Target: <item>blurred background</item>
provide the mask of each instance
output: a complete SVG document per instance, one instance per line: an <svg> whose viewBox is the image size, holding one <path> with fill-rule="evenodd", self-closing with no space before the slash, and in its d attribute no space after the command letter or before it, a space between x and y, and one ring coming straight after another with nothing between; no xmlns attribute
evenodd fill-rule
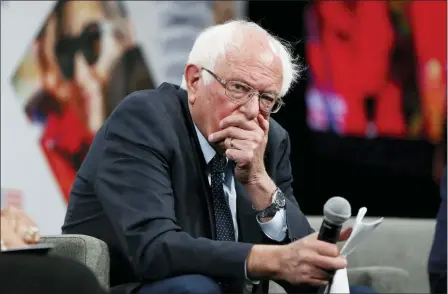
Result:
<svg viewBox="0 0 448 294"><path fill-rule="evenodd" d="M303 211L308 214L320 214L322 206L330 196L339 195L347 198L355 209L366 205L369 215L424 218L434 217L440 203L438 186L442 168L446 161L446 1L296 1L268 3L270 2L249 2L249 17L284 39L296 42L296 52L303 60L307 68L301 81L286 98L287 106L275 117L290 133L293 148L292 159L296 194ZM277 6L283 12L276 14L265 12L274 10Z"/></svg>
<svg viewBox="0 0 448 294"><path fill-rule="evenodd" d="M274 34L294 44L295 52L305 66L302 78L285 98L286 106L274 117L289 132L292 143L292 161L295 196L306 215L321 215L324 202L333 196L342 196L349 200L354 211L364 206L368 208L368 215L422 218L434 218L440 205L439 184L443 168L446 164L446 1L342 1L107 1L90 1L2 2L2 42L2 73L2 116L1 164L2 207L10 205L21 207L36 220L43 233L59 233L71 185L96 132L117 104L128 94L136 90L156 87L165 81L179 84L190 48L199 32L209 25L239 18L254 20Z"/></svg>

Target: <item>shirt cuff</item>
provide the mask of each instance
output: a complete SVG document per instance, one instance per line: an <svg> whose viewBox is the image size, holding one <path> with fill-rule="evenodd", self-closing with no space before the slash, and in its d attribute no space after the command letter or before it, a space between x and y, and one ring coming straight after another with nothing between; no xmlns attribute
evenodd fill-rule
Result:
<svg viewBox="0 0 448 294"><path fill-rule="evenodd" d="M287 227L286 220L286 213L285 209L280 209L276 214L270 221L266 222L260 222L258 218L257 217L257 222L258 222L262 230L266 236L275 241L280 242L284 240L286 236Z"/></svg>
<svg viewBox="0 0 448 294"><path fill-rule="evenodd" d="M260 281L258 280L252 280L248 278L247 267L247 260L246 260L244 265L245 277L246 281L248 281L250 283L255 284L259 284Z"/></svg>

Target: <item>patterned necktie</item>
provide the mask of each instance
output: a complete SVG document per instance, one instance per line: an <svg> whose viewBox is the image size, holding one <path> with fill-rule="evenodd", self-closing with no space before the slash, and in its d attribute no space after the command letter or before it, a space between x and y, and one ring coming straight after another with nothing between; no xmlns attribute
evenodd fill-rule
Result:
<svg viewBox="0 0 448 294"><path fill-rule="evenodd" d="M224 241L235 241L235 234L231 212L226 195L225 195L223 187L224 181L224 169L226 165L226 159L223 155L216 154L210 163L211 169L211 189L213 198L213 202L215 219L216 232L217 240Z"/></svg>

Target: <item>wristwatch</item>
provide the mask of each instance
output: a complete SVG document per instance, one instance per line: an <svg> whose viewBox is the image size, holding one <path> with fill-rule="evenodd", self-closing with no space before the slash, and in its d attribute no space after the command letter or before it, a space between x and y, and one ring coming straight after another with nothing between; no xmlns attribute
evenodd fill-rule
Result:
<svg viewBox="0 0 448 294"><path fill-rule="evenodd" d="M285 197L282 191L277 187L275 191L273 193L272 199L272 203L266 208L264 210L258 211L254 209L256 213L257 218L259 219L263 218L274 217L277 212L285 207L286 203L285 202Z"/></svg>

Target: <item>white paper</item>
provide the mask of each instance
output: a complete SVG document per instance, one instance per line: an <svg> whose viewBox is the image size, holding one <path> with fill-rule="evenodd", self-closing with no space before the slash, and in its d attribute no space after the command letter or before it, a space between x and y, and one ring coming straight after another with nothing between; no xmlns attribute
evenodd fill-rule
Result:
<svg viewBox="0 0 448 294"><path fill-rule="evenodd" d="M337 270L333 278L329 293L336 293L341 294L346 293L350 293L349 286L348 277L346 268L338 270ZM328 293L327 290L327 286L324 293Z"/></svg>
<svg viewBox="0 0 448 294"><path fill-rule="evenodd" d="M382 222L384 218L381 218L375 221L371 222L363 222L363 219L367 211L367 208L363 207L358 212L352 232L349 238L341 250L341 256L347 256L355 250L357 246L373 232ZM347 269L341 269L336 271L336 272L331 285L330 286L330 291L328 292L327 286L324 293L350 293L349 288L349 283L347 273Z"/></svg>

